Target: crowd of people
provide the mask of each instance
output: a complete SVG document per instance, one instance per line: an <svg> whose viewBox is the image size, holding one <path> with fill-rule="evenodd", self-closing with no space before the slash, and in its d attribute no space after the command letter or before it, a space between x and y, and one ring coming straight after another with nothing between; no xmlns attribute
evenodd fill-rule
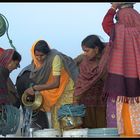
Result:
<svg viewBox="0 0 140 140"><path fill-rule="evenodd" d="M79 128L117 128L120 136L140 136L140 79L140 15L134 8L134 3L126 3L114 2L106 13L101 24L105 32L109 37L108 42L103 42L99 35L92 34L85 37L81 42L81 48L84 52L74 59L55 49L52 49L45 40L39 40L34 43L31 48L31 52L32 62L28 66L24 68L18 76L15 87L10 77L10 73L17 68L20 67L21 56L15 49L4 49L0 48L0 105L10 104L19 108L25 109L21 99L24 92L32 96L35 96L35 92L39 91L43 98L43 101L38 118L38 122L42 129L45 128L49 128L48 123L47 112L51 112L51 120L52 128L61 129L57 113L60 107L65 104L84 104L86 107L86 111L85 115L82 119L82 124ZM33 83L32 87L29 83Z"/></svg>

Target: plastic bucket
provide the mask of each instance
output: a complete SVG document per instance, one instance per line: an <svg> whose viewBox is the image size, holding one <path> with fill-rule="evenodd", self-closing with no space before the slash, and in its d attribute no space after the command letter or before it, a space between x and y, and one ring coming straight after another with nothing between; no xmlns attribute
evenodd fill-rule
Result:
<svg viewBox="0 0 140 140"><path fill-rule="evenodd" d="M88 128L83 128L85 129L75 129L67 130L63 131L63 137L88 137Z"/></svg>

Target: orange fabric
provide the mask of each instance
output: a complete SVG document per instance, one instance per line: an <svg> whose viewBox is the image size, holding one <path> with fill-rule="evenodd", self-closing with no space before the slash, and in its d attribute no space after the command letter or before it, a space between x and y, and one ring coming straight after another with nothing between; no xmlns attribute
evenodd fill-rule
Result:
<svg viewBox="0 0 140 140"><path fill-rule="evenodd" d="M34 50L36 43L40 40L38 40L32 45L31 52L32 58L34 61L35 66L38 68L40 68L42 65L39 63L38 62L36 58L35 57Z"/></svg>
<svg viewBox="0 0 140 140"><path fill-rule="evenodd" d="M137 135L133 134L132 126L130 118L129 105L126 103L123 104L122 113L122 117L124 124L124 134L120 135L123 136L135 136L133 137L137 136L140 136L140 135Z"/></svg>
<svg viewBox="0 0 140 140"><path fill-rule="evenodd" d="M36 58L34 53L34 49L36 44L39 40L37 40L32 46L31 50L32 58L34 61L34 63L37 68L41 67L41 66L38 62Z"/></svg>
<svg viewBox="0 0 140 140"><path fill-rule="evenodd" d="M57 100L61 95L64 91L67 84L68 84L69 80L69 76L67 72L66 72L64 68L62 68L61 73L60 83L59 88L57 88L49 90L44 90L40 92L43 97L43 102L41 110L46 111L46 112L50 111L51 107L57 102ZM36 41L32 46L31 50L32 58L34 61L35 66L38 68L39 68L43 65L40 65L40 64L35 57L34 50L35 46L38 41ZM52 78L54 78L52 74L52 71L47 82L47 84L52 82L54 79Z"/></svg>
<svg viewBox="0 0 140 140"><path fill-rule="evenodd" d="M69 76L65 70L64 67L61 72L60 84L59 88L56 88L54 89L41 91L41 95L43 96L43 101L42 110L47 112L50 111L51 107L56 103L58 99L64 91L66 86L67 85L69 80ZM51 83L53 80L53 78L52 73L49 78L47 83Z"/></svg>
<svg viewBox="0 0 140 140"><path fill-rule="evenodd" d="M130 119L129 115L130 117L129 108L128 104L124 103L123 105L122 112L122 116L124 124L124 135L131 136L133 135L131 123Z"/></svg>

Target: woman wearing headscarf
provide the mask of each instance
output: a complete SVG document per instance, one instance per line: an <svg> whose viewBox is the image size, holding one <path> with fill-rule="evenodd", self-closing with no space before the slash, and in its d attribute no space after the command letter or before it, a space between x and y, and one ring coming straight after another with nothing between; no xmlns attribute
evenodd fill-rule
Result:
<svg viewBox="0 0 140 140"><path fill-rule="evenodd" d="M10 77L9 77L7 81L8 92L9 96L9 100L11 101L12 105L18 107L16 108L20 108L20 103L21 105L20 100L18 94L13 82L12 81ZM2 48L0 48L0 54L1 56L4 51L4 49Z"/></svg>
<svg viewBox="0 0 140 140"><path fill-rule="evenodd" d="M122 135L131 136L140 135L140 103L139 105L140 99L140 63L139 65L140 59L140 15L133 7L133 3L116 3L112 3L111 8L107 12L103 20L102 25L104 30L112 39L112 49L108 65L108 76L105 83L104 93L104 97L107 98L107 127L118 127L119 134ZM115 17L118 22L114 23L114 17Z"/></svg>
<svg viewBox="0 0 140 140"><path fill-rule="evenodd" d="M11 100L11 99L8 93L9 93L8 83L9 79L9 76L11 72L19 67L19 64L21 60L21 56L18 52L13 49L5 49L7 50L3 50L1 53L0 58L0 104L13 104L13 100Z"/></svg>
<svg viewBox="0 0 140 140"><path fill-rule="evenodd" d="M57 112L60 107L65 104L70 104L73 102L74 84L76 78L78 74L78 70L72 58L69 57L54 49L51 49L48 44L45 40L40 40L33 44L31 51L33 60L31 64L31 70L30 77L36 84L32 87L27 89L25 92L34 95L34 90L39 91L43 98L43 104L41 110L45 111L46 112L51 112L52 127L56 129L60 129L60 126L58 121Z"/></svg>
<svg viewBox="0 0 140 140"><path fill-rule="evenodd" d="M79 58L77 56L77 61L75 58L75 63L76 61L78 65L79 63L79 71L80 71L77 79L76 82L74 94L74 102L80 104L84 104L86 107L86 114L84 118L83 119L83 123L82 127L87 128L102 128L106 127L106 103L102 101L102 92L104 84L104 81L107 73L107 69L106 65L107 63L110 50L109 43L105 43L101 41L100 37L96 35L90 35L85 38L84 39L81 44L82 48L83 52L84 50L83 57L81 54Z"/></svg>

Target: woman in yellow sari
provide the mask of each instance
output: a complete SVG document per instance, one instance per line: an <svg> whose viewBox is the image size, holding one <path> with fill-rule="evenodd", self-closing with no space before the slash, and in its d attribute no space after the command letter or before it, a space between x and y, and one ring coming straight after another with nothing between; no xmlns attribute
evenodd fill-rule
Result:
<svg viewBox="0 0 140 140"><path fill-rule="evenodd" d="M33 44L31 51L33 60L31 64L31 70L30 77L36 84L32 87L28 88L25 92L34 95L34 91L39 91L40 93L43 97L43 104L41 110L47 112L51 112L52 127L56 129L60 129L60 128L57 116L57 112L61 105L66 104L70 104L73 102L74 84L75 80L77 77L78 73L78 69L74 62L72 58L69 57L54 49L50 49L50 48L46 41L42 40L40 40Z"/></svg>

